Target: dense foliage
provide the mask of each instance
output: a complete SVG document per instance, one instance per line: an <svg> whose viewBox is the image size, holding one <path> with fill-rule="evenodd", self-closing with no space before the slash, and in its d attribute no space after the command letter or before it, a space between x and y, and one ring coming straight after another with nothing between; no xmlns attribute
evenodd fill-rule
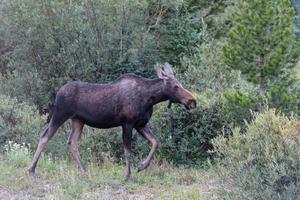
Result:
<svg viewBox="0 0 300 200"><path fill-rule="evenodd" d="M281 114L276 114L274 110L270 110L260 115L256 115L254 121L248 125L246 130L243 134L237 129L233 130L233 135L228 140L225 136L220 136L213 142L215 149L213 152L216 157L216 171L218 175L220 183L219 191L223 199L295 199L299 198L300 192L300 165L299 161L300 149L300 120L294 117L288 118Z"/></svg>

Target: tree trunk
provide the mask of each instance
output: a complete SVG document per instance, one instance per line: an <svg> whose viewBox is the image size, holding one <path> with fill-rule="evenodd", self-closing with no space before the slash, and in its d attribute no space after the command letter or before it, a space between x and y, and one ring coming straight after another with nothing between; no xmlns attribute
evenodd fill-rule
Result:
<svg viewBox="0 0 300 200"><path fill-rule="evenodd" d="M259 112L263 112L264 110L263 100L265 93L265 86L264 82L265 80L263 75L261 72L259 79L259 91L260 101L260 105Z"/></svg>
<svg viewBox="0 0 300 200"><path fill-rule="evenodd" d="M96 33L96 42L97 48L99 48L103 47L102 42L102 34L99 27L97 20L96 11L95 12L94 2L90 0L88 0L86 3L86 14L92 25L95 29Z"/></svg>
<svg viewBox="0 0 300 200"><path fill-rule="evenodd" d="M265 63L265 59L264 55L261 55L260 58L260 62L259 64L261 69L259 77L259 91L260 101L259 112L263 112L264 110L265 109L263 104L264 104L263 100L265 95L265 79L263 71L263 68Z"/></svg>
<svg viewBox="0 0 300 200"><path fill-rule="evenodd" d="M223 88L222 87L222 81L223 77L221 71L218 71L216 77L216 93L218 97L220 97L222 93ZM222 66L217 66L220 67Z"/></svg>

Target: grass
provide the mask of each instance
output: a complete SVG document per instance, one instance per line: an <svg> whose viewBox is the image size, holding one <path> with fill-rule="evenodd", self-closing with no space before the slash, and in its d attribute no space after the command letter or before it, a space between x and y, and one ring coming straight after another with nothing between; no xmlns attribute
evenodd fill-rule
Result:
<svg viewBox="0 0 300 200"><path fill-rule="evenodd" d="M24 145L10 144L5 147L6 151L0 155L0 199L92 199L130 199L134 200L155 199L187 199L191 200L196 199L209 199L213 198L212 194L213 182L210 173L202 170L174 168L166 162L159 165L155 160L147 170L138 173L133 169L133 183L128 183L123 181L124 169L124 165L117 165L106 159L100 166L95 163L91 163L87 164L88 172L88 176L82 176L80 171L72 161L60 160L55 161L44 155L40 160L37 167L37 177L33 178L28 175L27 168L32 157L31 153Z"/></svg>

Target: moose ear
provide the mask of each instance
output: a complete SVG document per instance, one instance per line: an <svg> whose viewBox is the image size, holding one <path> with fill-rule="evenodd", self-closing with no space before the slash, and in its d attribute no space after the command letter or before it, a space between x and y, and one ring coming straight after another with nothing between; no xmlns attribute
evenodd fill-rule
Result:
<svg viewBox="0 0 300 200"><path fill-rule="evenodd" d="M168 79L169 78L165 72L166 71L164 71L157 65L156 64L155 68L157 75L160 79Z"/></svg>
<svg viewBox="0 0 300 200"><path fill-rule="evenodd" d="M172 67L172 65L167 62L164 64L164 70L165 74L169 77L174 77L174 73Z"/></svg>

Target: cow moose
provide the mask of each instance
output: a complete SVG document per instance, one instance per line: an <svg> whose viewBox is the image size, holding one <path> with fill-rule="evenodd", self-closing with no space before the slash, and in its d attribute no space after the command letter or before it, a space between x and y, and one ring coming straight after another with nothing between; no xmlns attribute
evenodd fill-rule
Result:
<svg viewBox="0 0 300 200"><path fill-rule="evenodd" d="M132 132L134 128L135 130L151 143L152 147L146 159L137 165L138 171L143 170L148 167L154 153L160 142L158 138L150 129L148 123L151 117L154 105L160 102L168 100L173 103L177 103L181 104L188 110L196 107L196 98L178 82L175 77L171 65L166 62L163 69L156 67L158 78L154 79L148 79L132 74L127 74L120 77L114 82L107 84L95 84L77 81L68 83L59 89L56 96L55 103L52 116L48 126L44 131L41 136L29 170L29 175L34 175L36 166L42 151L44 147L54 135L59 127L70 118L72 130L68 138L68 142L73 157L83 174L86 175L87 171L80 158L78 147L78 142L82 133L82 130L85 124L92 127L99 128L109 128L121 126L126 165L125 178L127 181L131 181L131 148Z"/></svg>

